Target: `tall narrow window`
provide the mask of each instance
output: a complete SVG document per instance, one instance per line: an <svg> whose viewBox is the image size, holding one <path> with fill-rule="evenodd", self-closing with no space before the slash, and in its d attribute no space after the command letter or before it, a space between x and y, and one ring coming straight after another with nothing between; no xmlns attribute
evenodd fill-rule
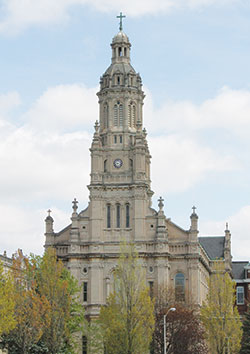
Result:
<svg viewBox="0 0 250 354"><path fill-rule="evenodd" d="M118 136L114 135L114 142L116 145L117 141L117 137Z"/></svg>
<svg viewBox="0 0 250 354"><path fill-rule="evenodd" d="M149 281L149 294L152 300L154 293L154 282L153 281Z"/></svg>
<svg viewBox="0 0 250 354"><path fill-rule="evenodd" d="M134 127L135 126L136 116L136 108L134 104L132 107L132 117L131 126Z"/></svg>
<svg viewBox="0 0 250 354"><path fill-rule="evenodd" d="M123 104L121 104L118 100L117 102L114 106L114 126L118 126L122 127L123 125Z"/></svg>
<svg viewBox="0 0 250 354"><path fill-rule="evenodd" d="M107 160L105 160L104 163L104 172L107 172Z"/></svg>
<svg viewBox="0 0 250 354"><path fill-rule="evenodd" d="M111 228L111 206L109 205L107 205L107 228Z"/></svg>
<svg viewBox="0 0 250 354"><path fill-rule="evenodd" d="M130 208L129 204L126 204L126 228L129 228L130 226Z"/></svg>
<svg viewBox="0 0 250 354"><path fill-rule="evenodd" d="M130 103L128 107L128 119L129 125L130 127L134 127L135 126L136 116L136 107L135 103L131 102Z"/></svg>
<svg viewBox="0 0 250 354"><path fill-rule="evenodd" d="M83 302L87 302L88 288L88 283L87 282L83 282Z"/></svg>
<svg viewBox="0 0 250 354"><path fill-rule="evenodd" d="M131 122L131 116L132 116L131 112L132 114L131 110L131 106L129 103L128 110L128 121L130 128L132 123Z"/></svg>
<svg viewBox="0 0 250 354"><path fill-rule="evenodd" d="M120 228L120 206L118 203L116 206L116 227L119 228Z"/></svg>
<svg viewBox="0 0 250 354"><path fill-rule="evenodd" d="M236 298L237 302L237 305L243 305L244 303L244 287L242 286L237 286L236 290L236 294L237 300Z"/></svg>
<svg viewBox="0 0 250 354"><path fill-rule="evenodd" d="M121 103L119 106L119 126L122 127L123 125L123 106Z"/></svg>
<svg viewBox="0 0 250 354"><path fill-rule="evenodd" d="M88 337L84 336L82 338L82 354L87 354L87 338Z"/></svg>
<svg viewBox="0 0 250 354"><path fill-rule="evenodd" d="M122 143L122 135L120 135L120 143Z"/></svg>
<svg viewBox="0 0 250 354"><path fill-rule="evenodd" d="M185 279L184 274L180 273L177 273L175 277L175 297L176 301L185 301Z"/></svg>
<svg viewBox="0 0 250 354"><path fill-rule="evenodd" d="M118 108L117 104L115 104L114 109L114 126L118 126Z"/></svg>
<svg viewBox="0 0 250 354"><path fill-rule="evenodd" d="M117 84L120 85L120 76L118 76L117 79Z"/></svg>
<svg viewBox="0 0 250 354"><path fill-rule="evenodd" d="M122 55L122 49L123 48L119 47L118 51L120 58Z"/></svg>

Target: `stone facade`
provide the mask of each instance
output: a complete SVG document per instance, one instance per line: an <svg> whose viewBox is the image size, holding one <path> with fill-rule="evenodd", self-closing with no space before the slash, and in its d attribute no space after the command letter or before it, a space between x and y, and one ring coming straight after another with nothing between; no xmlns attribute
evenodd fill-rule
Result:
<svg viewBox="0 0 250 354"><path fill-rule="evenodd" d="M143 106L144 96L141 77L130 64L130 53L131 45L126 34L122 30L112 39L112 62L100 79L100 90L97 94L100 108L99 119L95 124L95 129L91 146L91 175L89 188L89 204L85 210L78 212L77 200L73 200L73 211L70 224L58 233L53 230L53 219L50 212L46 219L45 248L51 246L56 248L58 256L82 285L82 300L88 314L91 318L98 316L100 308L105 302L112 288L112 273L117 264L121 240L134 241L141 263L146 271L146 281L151 287L160 284L179 289L183 299L201 305L207 293L207 282L213 261L218 258L222 258L227 269L231 272L231 236L227 227L224 236L207 238L198 237L198 217L194 206L190 219L190 228L185 230L173 223L164 213L163 198L159 198L158 210L154 210L151 205L152 194L150 176L150 162L151 158L147 141L147 133L143 125Z"/></svg>

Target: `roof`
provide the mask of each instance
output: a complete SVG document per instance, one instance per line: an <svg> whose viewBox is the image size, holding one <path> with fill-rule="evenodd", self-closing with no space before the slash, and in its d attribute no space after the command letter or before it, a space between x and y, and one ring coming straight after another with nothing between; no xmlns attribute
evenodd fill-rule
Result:
<svg viewBox="0 0 250 354"><path fill-rule="evenodd" d="M233 278L236 279L244 279L245 277L244 271L244 267L248 265L249 262L247 261L234 261L232 262L232 266Z"/></svg>
<svg viewBox="0 0 250 354"><path fill-rule="evenodd" d="M224 258L224 249L225 237L223 236L210 236L206 237L200 237L198 238L199 242L204 249L211 260L219 259L220 258Z"/></svg>

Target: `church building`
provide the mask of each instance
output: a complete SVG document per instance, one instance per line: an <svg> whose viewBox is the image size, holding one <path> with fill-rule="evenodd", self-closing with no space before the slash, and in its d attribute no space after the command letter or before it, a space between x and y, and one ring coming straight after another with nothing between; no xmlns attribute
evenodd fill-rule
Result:
<svg viewBox="0 0 250 354"><path fill-rule="evenodd" d="M179 299L201 305L207 294L207 281L214 261L219 258L223 260L227 270L232 273L231 250L231 236L227 226L223 237L199 237L198 217L194 206L190 218L190 228L186 230L172 222L168 215L164 215L164 200L159 196L157 210L152 208L152 196L150 170L151 157L147 139L147 133L143 123L143 103L145 97L142 86L142 80L131 64L131 43L122 28L122 15L120 15L120 31L113 37L111 45L111 64L100 78L100 90L97 94L99 101L99 118L95 123L92 143L90 148L91 164L89 191L89 202L87 208L79 212L76 198L73 202L73 211L68 224L62 231L55 232L53 228L53 219L50 212L46 219L45 248L52 246L56 249L58 257L78 280L82 287L81 299L86 308L86 314L91 318L98 316L101 307L112 289L113 273L118 261L121 241L134 242L142 266L145 270L147 284L152 288L157 284L173 287Z"/></svg>

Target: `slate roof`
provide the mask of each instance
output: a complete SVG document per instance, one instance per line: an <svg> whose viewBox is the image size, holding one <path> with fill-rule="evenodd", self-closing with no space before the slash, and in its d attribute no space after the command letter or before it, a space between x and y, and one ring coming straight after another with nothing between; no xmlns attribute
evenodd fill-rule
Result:
<svg viewBox="0 0 250 354"><path fill-rule="evenodd" d="M249 262L247 261L234 261L232 262L232 266L233 278L236 279L244 279L245 277L244 271L244 267L248 265Z"/></svg>
<svg viewBox="0 0 250 354"><path fill-rule="evenodd" d="M204 249L211 260L214 260L220 258L224 258L224 247L225 237L223 236L211 236L207 237L200 237L198 238L199 242Z"/></svg>

